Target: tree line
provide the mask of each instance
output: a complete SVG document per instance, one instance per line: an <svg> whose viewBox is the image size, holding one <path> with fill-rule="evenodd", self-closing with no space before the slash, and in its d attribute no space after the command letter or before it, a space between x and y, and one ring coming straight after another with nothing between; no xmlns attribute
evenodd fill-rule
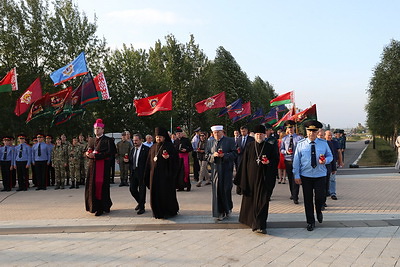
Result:
<svg viewBox="0 0 400 267"><path fill-rule="evenodd" d="M400 42L396 40L391 40L389 44L385 46L382 53L380 62L374 67L372 76L367 90L368 96L368 102L366 106L368 127L372 134L381 136L387 140L393 140L397 137L400 124L400 116L399 118L400 105Z"/></svg>
<svg viewBox="0 0 400 267"><path fill-rule="evenodd" d="M24 133L32 135L39 131L56 135L66 133L68 137L80 133L91 134L92 126L96 118L102 118L106 125L106 132L119 132L126 129L132 132L152 133L155 126L171 127L181 126L190 133L198 126L208 130L211 124L222 124L226 126L229 133L246 123L246 118L234 124L226 117L217 117L218 110L211 110L198 114L194 108L195 103L225 90L228 104L241 97L244 102L251 101L252 111L259 107L263 108L265 112L269 111L269 101L277 96L272 85L258 76L251 80L236 61L232 54L221 46L216 49L216 57L210 61L191 34L187 43L181 43L171 34L164 37L163 41L156 40L154 46L147 49L138 49L128 44L119 49L108 49L106 39L97 36L97 17L92 23L72 0L57 0L50 2L46 0L0 0L0 12L2 19L0 23L0 76L5 74L13 67L17 67L19 91L10 93L2 93L0 99L0 110L2 118L0 122L0 135ZM61 90L62 86L54 87L49 76L51 72L69 63L82 51L85 51L88 66L94 75L103 70L108 84L111 100L103 101L88 105L86 112L66 123L50 128L51 118L40 118L25 124L27 114L17 117L13 112L16 101L24 91L37 77L41 78L43 93L53 93ZM132 100L161 93L169 90L173 90L173 111L158 112L152 116L140 117L136 116ZM79 77L67 83L75 88L81 82ZM258 122L251 122L250 127Z"/></svg>

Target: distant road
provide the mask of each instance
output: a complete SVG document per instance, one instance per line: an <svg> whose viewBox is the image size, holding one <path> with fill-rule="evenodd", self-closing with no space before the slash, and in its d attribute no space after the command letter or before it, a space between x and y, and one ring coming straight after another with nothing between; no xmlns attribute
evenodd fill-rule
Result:
<svg viewBox="0 0 400 267"><path fill-rule="evenodd" d="M351 142L347 142L346 145L345 155L344 160L345 158L345 164L343 168L339 169L338 174L339 175L363 174L371 174L392 173L398 173L398 170L395 170L394 167L390 167L364 168L349 168L349 165L356 161L359 156L363 150L368 145L364 143L364 139L363 141Z"/></svg>

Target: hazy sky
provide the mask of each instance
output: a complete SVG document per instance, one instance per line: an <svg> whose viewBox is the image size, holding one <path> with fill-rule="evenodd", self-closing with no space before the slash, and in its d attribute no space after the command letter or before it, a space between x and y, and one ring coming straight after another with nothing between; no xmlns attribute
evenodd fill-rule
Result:
<svg viewBox="0 0 400 267"><path fill-rule="evenodd" d="M296 106L302 109L316 103L319 120L336 128L346 128L355 127L359 122L365 125L366 115L364 108L368 98L366 92L374 66L379 62L383 48L393 39L400 39L400 1L392 0L377 0L301 1L296 0L278 1L267 0L261 1L227 1L209 0L195 1L187 0L176 1L154 0L150 1L122 0L74 0L93 22L94 13L97 17L98 35L106 38L110 48L121 48L123 43L131 44L136 48L150 49L159 38L164 43L164 37L172 33L180 43L187 43L191 33L210 60L214 59L216 50L220 45L230 52L252 81L256 75L272 84L277 93L281 94L294 90Z"/></svg>

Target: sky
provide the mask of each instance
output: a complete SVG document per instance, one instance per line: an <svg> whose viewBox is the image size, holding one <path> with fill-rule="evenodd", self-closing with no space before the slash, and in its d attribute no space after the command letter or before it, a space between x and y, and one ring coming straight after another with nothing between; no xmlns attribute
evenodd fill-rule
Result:
<svg viewBox="0 0 400 267"><path fill-rule="evenodd" d="M313 104L317 105L318 120L335 128L354 128L359 123L366 125L365 106L368 100L367 91L374 67L379 63L383 49L393 39L400 40L400 1L392 0L339 0L335 1L313 0L294 0L280 1L272 0L246 1L204 0L200 1L184 0L167 1L163 0L142 1L130 0L75 0L80 10L84 11L92 23L96 14L98 29L97 35L106 38L108 45L112 48L121 48L124 43L132 46L136 49L142 48L148 50L158 40L165 44L164 37L170 33L181 43L187 43L193 33L196 42L211 61L215 58L216 49L221 46L231 53L251 81L257 76L272 84L277 95L294 90L296 107L304 109Z"/></svg>

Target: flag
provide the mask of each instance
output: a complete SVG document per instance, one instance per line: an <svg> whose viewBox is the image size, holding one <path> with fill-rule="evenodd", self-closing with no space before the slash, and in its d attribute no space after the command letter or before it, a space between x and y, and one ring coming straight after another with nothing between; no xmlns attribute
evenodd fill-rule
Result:
<svg viewBox="0 0 400 267"><path fill-rule="evenodd" d="M90 103L95 102L100 100L99 98L93 78L90 72L88 72L83 78L80 85L79 85L77 89L76 89L78 94L80 92L81 97L80 100L80 106L84 106Z"/></svg>
<svg viewBox="0 0 400 267"><path fill-rule="evenodd" d="M55 86L81 75L88 73L85 56L84 52L81 53L81 54L70 63L63 67L57 70L50 74L50 77L53 81Z"/></svg>
<svg viewBox="0 0 400 267"><path fill-rule="evenodd" d="M281 105L272 107L268 114L267 113L261 122L262 124L264 123L268 123L272 125L273 124L278 121L278 114L282 112L283 111L287 110L286 106L283 104Z"/></svg>
<svg viewBox="0 0 400 267"><path fill-rule="evenodd" d="M71 91L71 87L69 87L65 89L55 93L49 95L50 101L50 106L55 110L61 109L63 105L66 98L70 92Z"/></svg>
<svg viewBox="0 0 400 267"><path fill-rule="evenodd" d="M294 92L292 91L287 93L286 93L275 98L270 101L270 106L275 106L285 104L293 103L294 101Z"/></svg>
<svg viewBox="0 0 400 267"><path fill-rule="evenodd" d="M306 120L317 120L317 115L316 104L315 104L310 107L298 113L294 114L291 118L291 120L293 120L297 122L302 122Z"/></svg>
<svg viewBox="0 0 400 267"><path fill-rule="evenodd" d="M229 113L229 117L232 118L232 121L234 123L250 115L251 115L251 105L250 101L248 102L247 102L242 105L242 109L239 111L230 111ZM232 117L231 116L234 114L234 116Z"/></svg>
<svg viewBox="0 0 400 267"><path fill-rule="evenodd" d="M80 110L75 112L69 113L62 113L53 117L53 119L51 123L51 126L55 125L59 125L64 123L70 120L80 114L84 112L85 110L86 109L82 109Z"/></svg>
<svg viewBox="0 0 400 267"><path fill-rule="evenodd" d="M30 111L27 117L26 122L27 123L31 121L33 119L49 114L50 102L49 94L47 93L33 103L31 106Z"/></svg>
<svg viewBox="0 0 400 267"><path fill-rule="evenodd" d="M263 110L264 109L261 108L257 109L255 113L254 113L249 117L247 121L250 122L260 118L263 118L264 116Z"/></svg>
<svg viewBox="0 0 400 267"><path fill-rule="evenodd" d="M218 115L220 117L224 115L230 111L238 111L242 109L242 101L240 98L238 99L229 105L221 109Z"/></svg>
<svg viewBox="0 0 400 267"><path fill-rule="evenodd" d="M218 94L201 101L196 103L195 106L198 113L201 113L209 109L212 109L224 107L226 106L225 92L222 92Z"/></svg>
<svg viewBox="0 0 400 267"><path fill-rule="evenodd" d="M0 82L0 92L9 92L18 90L17 76L16 69L15 67L9 71L6 75Z"/></svg>
<svg viewBox="0 0 400 267"><path fill-rule="evenodd" d="M265 115L263 119L260 123L262 124L264 123L268 123L272 125L273 124L278 121L278 112L276 108L275 107L271 109L268 114Z"/></svg>
<svg viewBox="0 0 400 267"><path fill-rule="evenodd" d="M148 116L153 114L158 111L167 111L172 110L172 91L169 91L164 93L152 96L146 98L138 99L133 101L136 108L136 112L138 116Z"/></svg>
<svg viewBox="0 0 400 267"><path fill-rule="evenodd" d="M40 80L38 77L26 90L21 96L21 97L17 99L15 108L14 113L18 116L19 116L26 112L29 108L31 104L37 100L42 97L42 89L41 85Z"/></svg>
<svg viewBox="0 0 400 267"><path fill-rule="evenodd" d="M105 77L103 72L101 72L93 79L99 98L99 100L107 100L111 99L110 95L109 94L108 87L106 82Z"/></svg>
<svg viewBox="0 0 400 267"><path fill-rule="evenodd" d="M293 113L291 108L278 122L273 125L274 128L280 127L283 126L283 125L285 121L290 119Z"/></svg>

